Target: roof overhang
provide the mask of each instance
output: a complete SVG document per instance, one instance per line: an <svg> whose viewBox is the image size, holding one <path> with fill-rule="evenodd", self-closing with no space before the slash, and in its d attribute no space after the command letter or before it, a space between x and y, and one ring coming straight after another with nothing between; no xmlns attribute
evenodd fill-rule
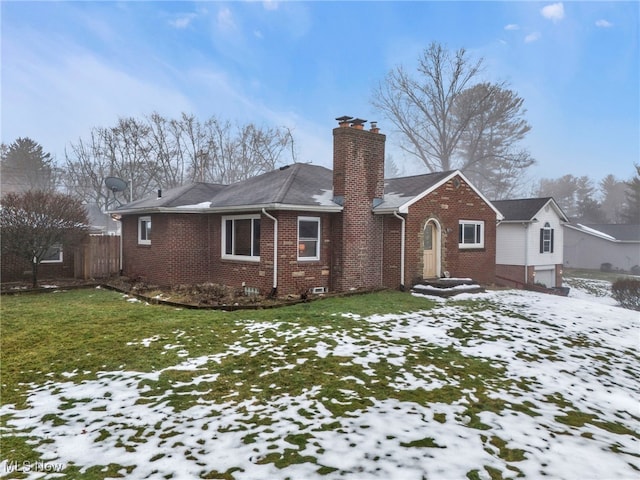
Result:
<svg viewBox="0 0 640 480"><path fill-rule="evenodd" d="M553 198L550 198L545 205L541 208L545 208L547 205L551 204L551 206L556 212L562 221L566 222L570 221L561 208Z"/></svg>
<svg viewBox="0 0 640 480"><path fill-rule="evenodd" d="M196 214L219 213L232 213L252 211L265 209L268 210L291 211L323 212L328 213L341 212L344 207L337 205L304 205L271 203L263 204L241 205L234 206L188 208L180 207L151 207L136 209L128 209L124 208L108 212L111 216L118 215L137 215L158 213L169 214Z"/></svg>
<svg viewBox="0 0 640 480"><path fill-rule="evenodd" d="M501 220L504 218L502 214L459 170L455 170L445 177L419 194L410 198L404 203L397 207L393 208L374 209L374 214L391 214L395 212L403 214L407 214L411 206L443 185L456 176L459 176L496 214L497 220Z"/></svg>

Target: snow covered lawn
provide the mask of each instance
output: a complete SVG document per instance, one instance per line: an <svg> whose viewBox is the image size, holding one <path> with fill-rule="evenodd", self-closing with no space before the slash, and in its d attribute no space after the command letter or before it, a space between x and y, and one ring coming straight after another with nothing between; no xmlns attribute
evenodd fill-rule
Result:
<svg viewBox="0 0 640 480"><path fill-rule="evenodd" d="M177 363L151 372L121 370L96 372L92 379L74 380L84 372L70 370L63 381L47 380L28 385L27 408L2 404L3 436L22 437L39 458L40 468L25 468L2 455L0 476L21 469L27 478L55 478L54 466L62 467L72 478L126 478L339 479L501 479L521 477L563 479L634 479L640 476L640 370L638 313L584 297L572 298L509 290L475 295L467 294L434 303L426 300L423 311L362 317L355 313L331 314L322 322L311 322L304 318L280 320L274 310L272 320L251 320L251 312L235 320L234 340L225 342L209 355L192 355L189 347L207 333L186 328L130 340L126 347L148 350L150 356L173 351ZM129 308L163 308L138 304Z"/></svg>

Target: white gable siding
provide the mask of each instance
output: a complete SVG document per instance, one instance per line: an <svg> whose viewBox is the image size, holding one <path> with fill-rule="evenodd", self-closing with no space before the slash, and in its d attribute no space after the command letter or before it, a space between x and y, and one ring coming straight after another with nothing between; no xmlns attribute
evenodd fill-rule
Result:
<svg viewBox="0 0 640 480"><path fill-rule="evenodd" d="M524 249L525 227L521 224L502 223L498 225L496 233L496 263L506 265L525 265Z"/></svg>
<svg viewBox="0 0 640 480"><path fill-rule="evenodd" d="M536 216L538 222L530 225L529 232L529 265L554 265L563 263L563 228L560 219L554 209L549 204L540 210ZM540 231L544 226L547 221L554 231L554 246L553 253L540 253Z"/></svg>
<svg viewBox="0 0 640 480"><path fill-rule="evenodd" d="M496 264L509 265L550 266L563 263L563 229L560 218L551 206L547 205L540 210L536 216L537 222L528 224L516 223L500 223L497 228L496 249ZM554 253L540 253L540 231L547 221L554 232ZM528 253L525 258L525 249Z"/></svg>

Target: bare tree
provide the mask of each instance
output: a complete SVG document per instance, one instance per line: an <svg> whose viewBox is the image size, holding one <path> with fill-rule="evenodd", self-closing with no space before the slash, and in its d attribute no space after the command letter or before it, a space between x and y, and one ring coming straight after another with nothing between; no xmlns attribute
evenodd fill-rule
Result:
<svg viewBox="0 0 640 480"><path fill-rule="evenodd" d="M27 137L17 139L9 145L2 145L0 162L1 184L3 192L22 192L35 189L46 190L52 190L56 188L57 177L59 173L53 161L51 154L46 152L40 144Z"/></svg>
<svg viewBox="0 0 640 480"><path fill-rule="evenodd" d="M60 245L64 248L70 248L80 243L87 233L88 227L88 221L85 209L80 200L67 195L50 191L33 190L22 193L9 193L3 196L0 202L0 207L2 214L0 218L0 227L2 231L2 252L15 255L28 261L32 267L32 286L37 287L38 267L49 250L56 245Z"/></svg>
<svg viewBox="0 0 640 480"><path fill-rule="evenodd" d="M160 187L169 188L196 181L220 183L232 183L274 169L279 161L288 153L290 147L293 154L293 136L287 128L266 128L253 125L234 126L228 121L221 121L214 116L202 122L192 115L183 114L177 119L167 119L156 112L143 119L122 118L114 128L94 128L88 141L78 140L66 153L68 175L66 182L69 191L104 208L108 204L109 193L104 184L105 177L116 176L130 182L130 191L126 193L129 201L144 197Z"/></svg>
<svg viewBox="0 0 640 480"><path fill-rule="evenodd" d="M383 112L393 123L401 135L400 147L407 153L416 157L432 172L459 169L474 174L481 179L480 172L492 172L482 180L486 183L497 183L494 195L504 196L506 177L531 165L533 160L528 153L516 145L531 128L524 120L523 100L502 84L476 83L482 67L482 59L476 61L469 59L464 48L452 53L440 44L433 42L422 54L418 60L416 75L412 75L403 66L395 67L373 92L372 104Z"/></svg>

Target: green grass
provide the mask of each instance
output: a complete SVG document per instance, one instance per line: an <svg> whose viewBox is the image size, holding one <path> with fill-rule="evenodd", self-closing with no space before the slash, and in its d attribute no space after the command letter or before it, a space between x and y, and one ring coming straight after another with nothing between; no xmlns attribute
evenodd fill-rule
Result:
<svg viewBox="0 0 640 480"><path fill-rule="evenodd" d="M229 312L210 310L192 310L125 302L120 293L95 289L33 295L29 294L2 297L0 309L1 320L2 386L0 393L3 404L16 404L22 407L28 384L41 382L45 379L58 382L66 379L62 373L77 372L74 381L95 377L96 372L127 370L150 372L162 369L180 362L179 349L168 350L162 349L165 343L183 344L191 357L227 351L228 345L236 341L237 323L243 320L290 322L303 325L337 328L348 328L357 324L355 320L339 316L344 312L358 312L362 315L407 312L427 307L430 302L396 291L381 292L371 295L358 295L318 301L279 309ZM159 338L147 347L140 344L127 344L156 336ZM264 364L265 358L256 358L247 368L260 369ZM230 362L221 373L230 377L235 366Z"/></svg>
<svg viewBox="0 0 640 480"><path fill-rule="evenodd" d="M456 405L461 409L446 414L433 410L433 420L437 425L453 422L478 431L486 451L504 463L505 471L482 465L466 474L468 478L513 478L519 476L518 463L527 458L525 451L511 447L482 421L482 413L518 412L532 418L540 415L537 404L516 401L518 394L536 389L535 380L509 377L505 361L463 355L455 345L439 346L424 338L393 337L393 329L406 322L401 317L391 322L362 322L360 317L423 311L425 323L438 321L427 314L434 302L393 291L326 299L279 309L231 312L181 309L125 301L119 293L97 289L31 295L25 294L1 297L1 405L15 404L18 409L27 408L27 396L32 388L48 383L80 382L106 376L117 383L120 373L137 372L137 404L168 405L177 416L202 402L213 405L207 416L222 417L225 412L214 409L232 401L242 419L218 428L210 435L238 432L243 444L263 448L255 464L272 464L279 469L300 463L310 464L319 475L335 476L337 469L320 463L312 453L316 432L344 433L342 420L367 410L377 401L396 400L430 408L437 404ZM491 343L505 334L501 328L486 329L486 316L500 313L535 329L538 321L485 300L455 302L460 326L447 330L447 337L463 347L479 340ZM131 452L148 444L149 435L156 435L164 445L181 448L177 426L168 428L160 424L129 427L126 435L117 435L126 425L112 413L111 423L94 433L93 442L115 442L115 446ZM277 421L260 411L267 406L274 408L273 399L304 396L312 387L318 403L293 405L300 422L312 424L276 439ZM607 431L628 435L630 430L620 423L606 422L589 413L582 413L560 394L550 395L545 400L563 412L556 419L563 427L579 429L587 423ZM38 447L52 440L33 437L23 430L20 434L2 434L1 443L2 457L21 462L38 460ZM81 473L78 465L67 465L64 478L89 480L126 475L134 467L109 464L91 467ZM63 401L58 412L45 415L37 420L53 426L64 425L69 413L93 399L72 397ZM317 354L320 342L332 350L343 336L348 336L350 344L362 349L349 356ZM423 437L399 441L400 446L417 451L445 448L426 432ZM237 468L202 471L201 478L233 479ZM556 353L540 344L530 354L532 361L543 359L554 361ZM397 386L406 373L433 387ZM569 348L590 345L587 337L559 339ZM202 359L202 369L180 369L175 367L188 359ZM357 362L384 350L386 356L363 366ZM513 398L507 403L494 392L509 392ZM107 411L98 398L91 411ZM0 418L0 426L7 427L9 418ZM190 449L184 454L195 459L195 449ZM201 430L215 429L205 422ZM399 365L394 351L402 352ZM323 408L332 414L326 417L319 410ZM238 405L252 405L252 411ZM157 455L150 462L164 458Z"/></svg>

